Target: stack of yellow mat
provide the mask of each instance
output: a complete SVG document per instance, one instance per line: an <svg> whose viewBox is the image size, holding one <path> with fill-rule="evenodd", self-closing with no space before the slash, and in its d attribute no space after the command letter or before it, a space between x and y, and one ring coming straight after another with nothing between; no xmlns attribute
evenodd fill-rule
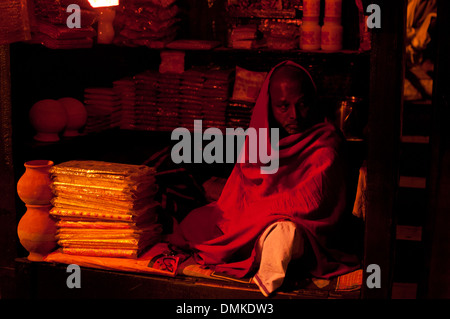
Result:
<svg viewBox="0 0 450 319"><path fill-rule="evenodd" d="M52 201L53 207L49 213L57 219L57 239L63 253L88 256L120 257L135 258L152 245L159 241L162 231L162 227L158 222L158 210L159 204L154 198L157 191L153 168L143 165L134 165L96 161L68 161L52 167L52 189L55 195Z"/></svg>

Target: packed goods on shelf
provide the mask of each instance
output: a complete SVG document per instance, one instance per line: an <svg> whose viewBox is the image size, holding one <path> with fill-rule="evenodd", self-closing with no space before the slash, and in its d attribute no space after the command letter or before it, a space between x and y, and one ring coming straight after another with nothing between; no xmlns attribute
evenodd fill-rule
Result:
<svg viewBox="0 0 450 319"><path fill-rule="evenodd" d="M163 131L172 130L178 127L183 127L194 130L194 120L203 120L202 127L209 127L226 128L226 112L231 92L233 70L195 67L179 73L167 72L161 72L153 70L149 70L136 75L131 79L125 79L115 82L115 90L125 90L124 84L120 87L119 83L128 83L129 98L122 108L122 119L120 127L124 129L157 130Z"/></svg>
<svg viewBox="0 0 450 319"><path fill-rule="evenodd" d="M238 0L228 0L227 3L229 9L232 10L250 11L255 10L268 10L266 11L275 10L287 10L298 9L302 7L303 0L246 0L242 1Z"/></svg>
<svg viewBox="0 0 450 319"><path fill-rule="evenodd" d="M114 81L111 87L101 87L85 88L84 93L84 102L87 112L87 121L82 132L87 133L97 132L117 127L123 129L134 130L171 131L180 126L194 131L194 120L202 120L202 128L212 127L222 129L240 127L246 129L250 123L251 113L261 86L266 76L266 72L257 72L248 70L238 66L231 69L225 69L215 66L208 67L193 67L186 70L174 72L160 72L163 70L148 70L133 76L125 77Z"/></svg>
<svg viewBox="0 0 450 319"><path fill-rule="evenodd" d="M180 17L179 19L180 8L177 5L175 0L153 0L149 1L139 0L133 1L123 1L116 11L116 17L114 21L114 25L117 30L113 43L117 45L134 46L146 46L152 48L163 48L168 43L175 39L179 28Z"/></svg>
<svg viewBox="0 0 450 319"><path fill-rule="evenodd" d="M31 8L30 21L32 33L31 43L38 43L53 49L64 49L87 48L92 47L97 39L102 17L101 11L91 5L88 0L36 0ZM174 0L153 0L149 1L137 0L120 1L118 6L112 6L111 26L114 30L112 43L121 46L145 46L158 49L175 40L179 26L180 18L180 10ZM71 25L76 19L70 16L75 12L67 7L74 4L79 7L80 24L75 27Z"/></svg>
<svg viewBox="0 0 450 319"><path fill-rule="evenodd" d="M228 37L225 41L226 35L207 40L203 39L184 39L181 27L187 18L182 5L175 0L123 0L116 6L111 7L113 12L111 21L113 32L110 43L119 46L140 47L144 46L155 49L211 49L221 45L237 49L255 49L266 48L276 50L294 50L299 48L305 50L338 51L344 49L343 44L344 32L352 31L355 37L360 37L360 49L364 51L370 49L369 31L366 26L364 8L361 0L350 3L354 8L353 13L358 14L359 24L359 33L354 27L345 29L342 24L343 4L342 0L251 0L242 1L230 0L225 4L226 24L223 29L228 29ZM88 48L93 46L96 42L103 43L100 39L101 12L90 5L88 0L36 0L34 6L34 14L31 18L32 43L39 43L54 49ZM78 5L81 9L81 26L73 29L67 25L71 11L66 8L72 4Z"/></svg>
<svg viewBox="0 0 450 319"><path fill-rule="evenodd" d="M370 29L367 28L363 2L359 0L344 2L340 0L313 0L291 1L276 0L268 1L257 0L239 1L229 0L227 4L228 24L228 47L238 49L254 49L291 50L299 49L307 51L321 50L325 52L333 52L345 49L352 50L358 49L356 45L359 38L359 50L364 51L370 50Z"/></svg>
<svg viewBox="0 0 450 319"><path fill-rule="evenodd" d="M52 49L62 49L89 48L93 46L97 33L93 26L97 18L97 14L87 0L61 0L57 1L51 0L35 0L30 8L35 15L30 15L30 24L32 36L30 42L33 43L38 43ZM68 28L68 21L73 22L69 17L73 12L67 9L69 5L77 5L80 9L80 17L79 21L80 25L75 28Z"/></svg>

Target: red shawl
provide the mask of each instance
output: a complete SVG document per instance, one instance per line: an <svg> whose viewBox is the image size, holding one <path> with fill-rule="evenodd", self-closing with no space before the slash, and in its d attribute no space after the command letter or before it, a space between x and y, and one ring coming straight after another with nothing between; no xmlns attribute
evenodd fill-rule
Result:
<svg viewBox="0 0 450 319"><path fill-rule="evenodd" d="M301 229L311 249L314 261L309 273L316 277L327 278L346 273L358 267L356 257L344 253L334 247L333 238L339 237L339 224L345 208L346 188L344 168L338 153L341 139L331 124L321 122L304 132L288 136L279 141L279 170L274 174L260 174L260 164L244 163L236 163L218 201L192 211L181 223L174 238L182 239L194 252L197 263L211 266L217 271L240 277L251 275L255 270L255 243L266 228L273 223L282 220L291 220ZM287 61L276 66L268 75L262 87L253 112L250 126L256 129L269 127L269 97L268 90L269 80L274 69L283 64L292 65L306 70L293 62Z"/></svg>

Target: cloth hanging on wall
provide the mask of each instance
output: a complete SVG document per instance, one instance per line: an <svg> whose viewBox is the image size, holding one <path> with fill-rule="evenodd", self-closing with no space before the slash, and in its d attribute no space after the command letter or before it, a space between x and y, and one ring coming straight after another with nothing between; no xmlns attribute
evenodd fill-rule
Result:
<svg viewBox="0 0 450 319"><path fill-rule="evenodd" d="M23 41L31 39L29 19L28 16L28 9L26 0L0 0L0 44L7 44L15 42Z"/></svg>
<svg viewBox="0 0 450 319"><path fill-rule="evenodd" d="M420 52L426 49L431 40L429 30L433 19L437 18L437 2L434 0L408 0L407 11L406 32L408 44L407 43L406 51L411 63L414 64L421 62Z"/></svg>

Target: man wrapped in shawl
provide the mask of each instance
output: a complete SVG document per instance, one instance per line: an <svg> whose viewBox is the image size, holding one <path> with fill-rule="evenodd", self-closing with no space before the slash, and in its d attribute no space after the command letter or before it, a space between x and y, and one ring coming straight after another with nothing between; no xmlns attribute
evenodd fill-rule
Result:
<svg viewBox="0 0 450 319"><path fill-rule="evenodd" d="M209 266L218 272L241 278L252 276L262 293L267 296L280 287L285 278L288 267L294 272L304 272L317 278L328 279L354 270L359 267L358 258L341 250L338 243L343 231L342 222L346 204L345 164L340 156L340 147L343 140L332 125L321 117L316 104L316 86L309 73L302 67L290 61L286 61L279 64L268 73L255 105L250 124L258 133L260 128L280 128L280 138L278 147L270 146L278 151L279 167L275 174L261 174L261 163L236 163L217 201L194 210L177 226L171 237L172 244L190 249L197 263Z"/></svg>

